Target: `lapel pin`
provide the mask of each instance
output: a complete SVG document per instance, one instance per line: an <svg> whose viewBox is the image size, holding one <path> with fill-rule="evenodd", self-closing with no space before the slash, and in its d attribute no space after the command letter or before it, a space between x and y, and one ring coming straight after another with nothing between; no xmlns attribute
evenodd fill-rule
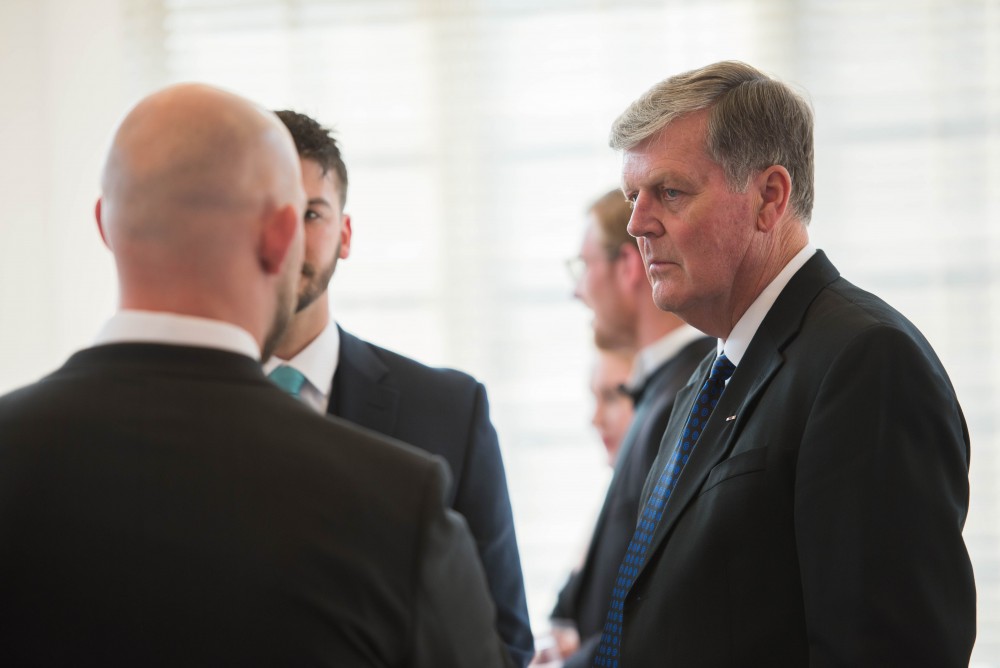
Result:
<svg viewBox="0 0 1000 668"><path fill-rule="evenodd" d="M724 419L726 420L724 421L729 422L735 420L737 416L736 415L732 415Z"/></svg>

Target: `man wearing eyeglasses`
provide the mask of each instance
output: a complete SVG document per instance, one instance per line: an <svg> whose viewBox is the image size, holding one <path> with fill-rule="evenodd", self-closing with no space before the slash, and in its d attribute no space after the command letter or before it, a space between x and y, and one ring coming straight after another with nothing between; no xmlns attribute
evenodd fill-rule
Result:
<svg viewBox="0 0 1000 668"><path fill-rule="evenodd" d="M673 405L675 394L688 380L702 358L712 349L714 342L676 316L656 308L636 241L626 230L632 210L620 189L604 195L590 206L580 254L567 263L575 283L574 295L592 310L596 344L603 349L628 348L639 350L626 388L635 402L635 415L621 445L611 483L597 521L583 566L572 574L560 593L551 617L554 622L553 634L565 667L590 666L599 641L616 574L637 520L641 490L656 454Z"/></svg>

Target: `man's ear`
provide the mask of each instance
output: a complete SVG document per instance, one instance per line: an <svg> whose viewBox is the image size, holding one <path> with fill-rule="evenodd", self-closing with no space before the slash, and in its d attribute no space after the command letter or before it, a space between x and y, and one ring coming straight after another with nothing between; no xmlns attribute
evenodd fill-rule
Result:
<svg viewBox="0 0 1000 668"><path fill-rule="evenodd" d="M760 173L753 181L761 197L761 202L757 217L757 229L762 232L770 232L781 218L785 215L791 194L792 185L789 173L783 166L773 165Z"/></svg>
<svg viewBox="0 0 1000 668"><path fill-rule="evenodd" d="M99 197L96 202L95 207L95 218L98 230L104 244L110 251L111 247L106 236L102 219L102 198Z"/></svg>
<svg viewBox="0 0 1000 668"><path fill-rule="evenodd" d="M339 258L344 259L348 258L350 253L352 235L351 218L349 214L342 214L342 224L340 236L340 249Z"/></svg>
<svg viewBox="0 0 1000 668"><path fill-rule="evenodd" d="M283 207L274 211L264 222L258 251L260 264L266 274L277 274L281 272L283 264L298 234L300 234L301 218L294 205L288 204Z"/></svg>

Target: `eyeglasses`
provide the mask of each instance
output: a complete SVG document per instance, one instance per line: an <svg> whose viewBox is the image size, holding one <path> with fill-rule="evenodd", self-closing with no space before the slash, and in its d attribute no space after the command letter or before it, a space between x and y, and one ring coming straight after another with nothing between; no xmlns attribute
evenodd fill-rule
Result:
<svg viewBox="0 0 1000 668"><path fill-rule="evenodd" d="M582 279L586 272L591 262L597 261L596 258L587 259L581 256L576 256L565 260L565 266L574 285L578 284ZM599 256L603 259L610 263L616 261L621 255L621 246L613 250L609 250L605 256Z"/></svg>
<svg viewBox="0 0 1000 668"><path fill-rule="evenodd" d="M581 281L587 269L587 263L585 259L579 256L576 256L565 260L565 266L574 285L575 285Z"/></svg>

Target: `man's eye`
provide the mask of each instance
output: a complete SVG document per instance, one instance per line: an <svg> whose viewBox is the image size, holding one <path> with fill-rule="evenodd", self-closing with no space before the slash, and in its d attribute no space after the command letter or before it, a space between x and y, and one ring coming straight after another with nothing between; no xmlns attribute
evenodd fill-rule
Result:
<svg viewBox="0 0 1000 668"><path fill-rule="evenodd" d="M319 214L315 211L311 209L307 209L304 214L304 220L307 221L314 220L319 218Z"/></svg>
<svg viewBox="0 0 1000 668"><path fill-rule="evenodd" d="M675 189L669 188L665 188L662 190L664 198L670 200L675 199L681 195L680 191Z"/></svg>

